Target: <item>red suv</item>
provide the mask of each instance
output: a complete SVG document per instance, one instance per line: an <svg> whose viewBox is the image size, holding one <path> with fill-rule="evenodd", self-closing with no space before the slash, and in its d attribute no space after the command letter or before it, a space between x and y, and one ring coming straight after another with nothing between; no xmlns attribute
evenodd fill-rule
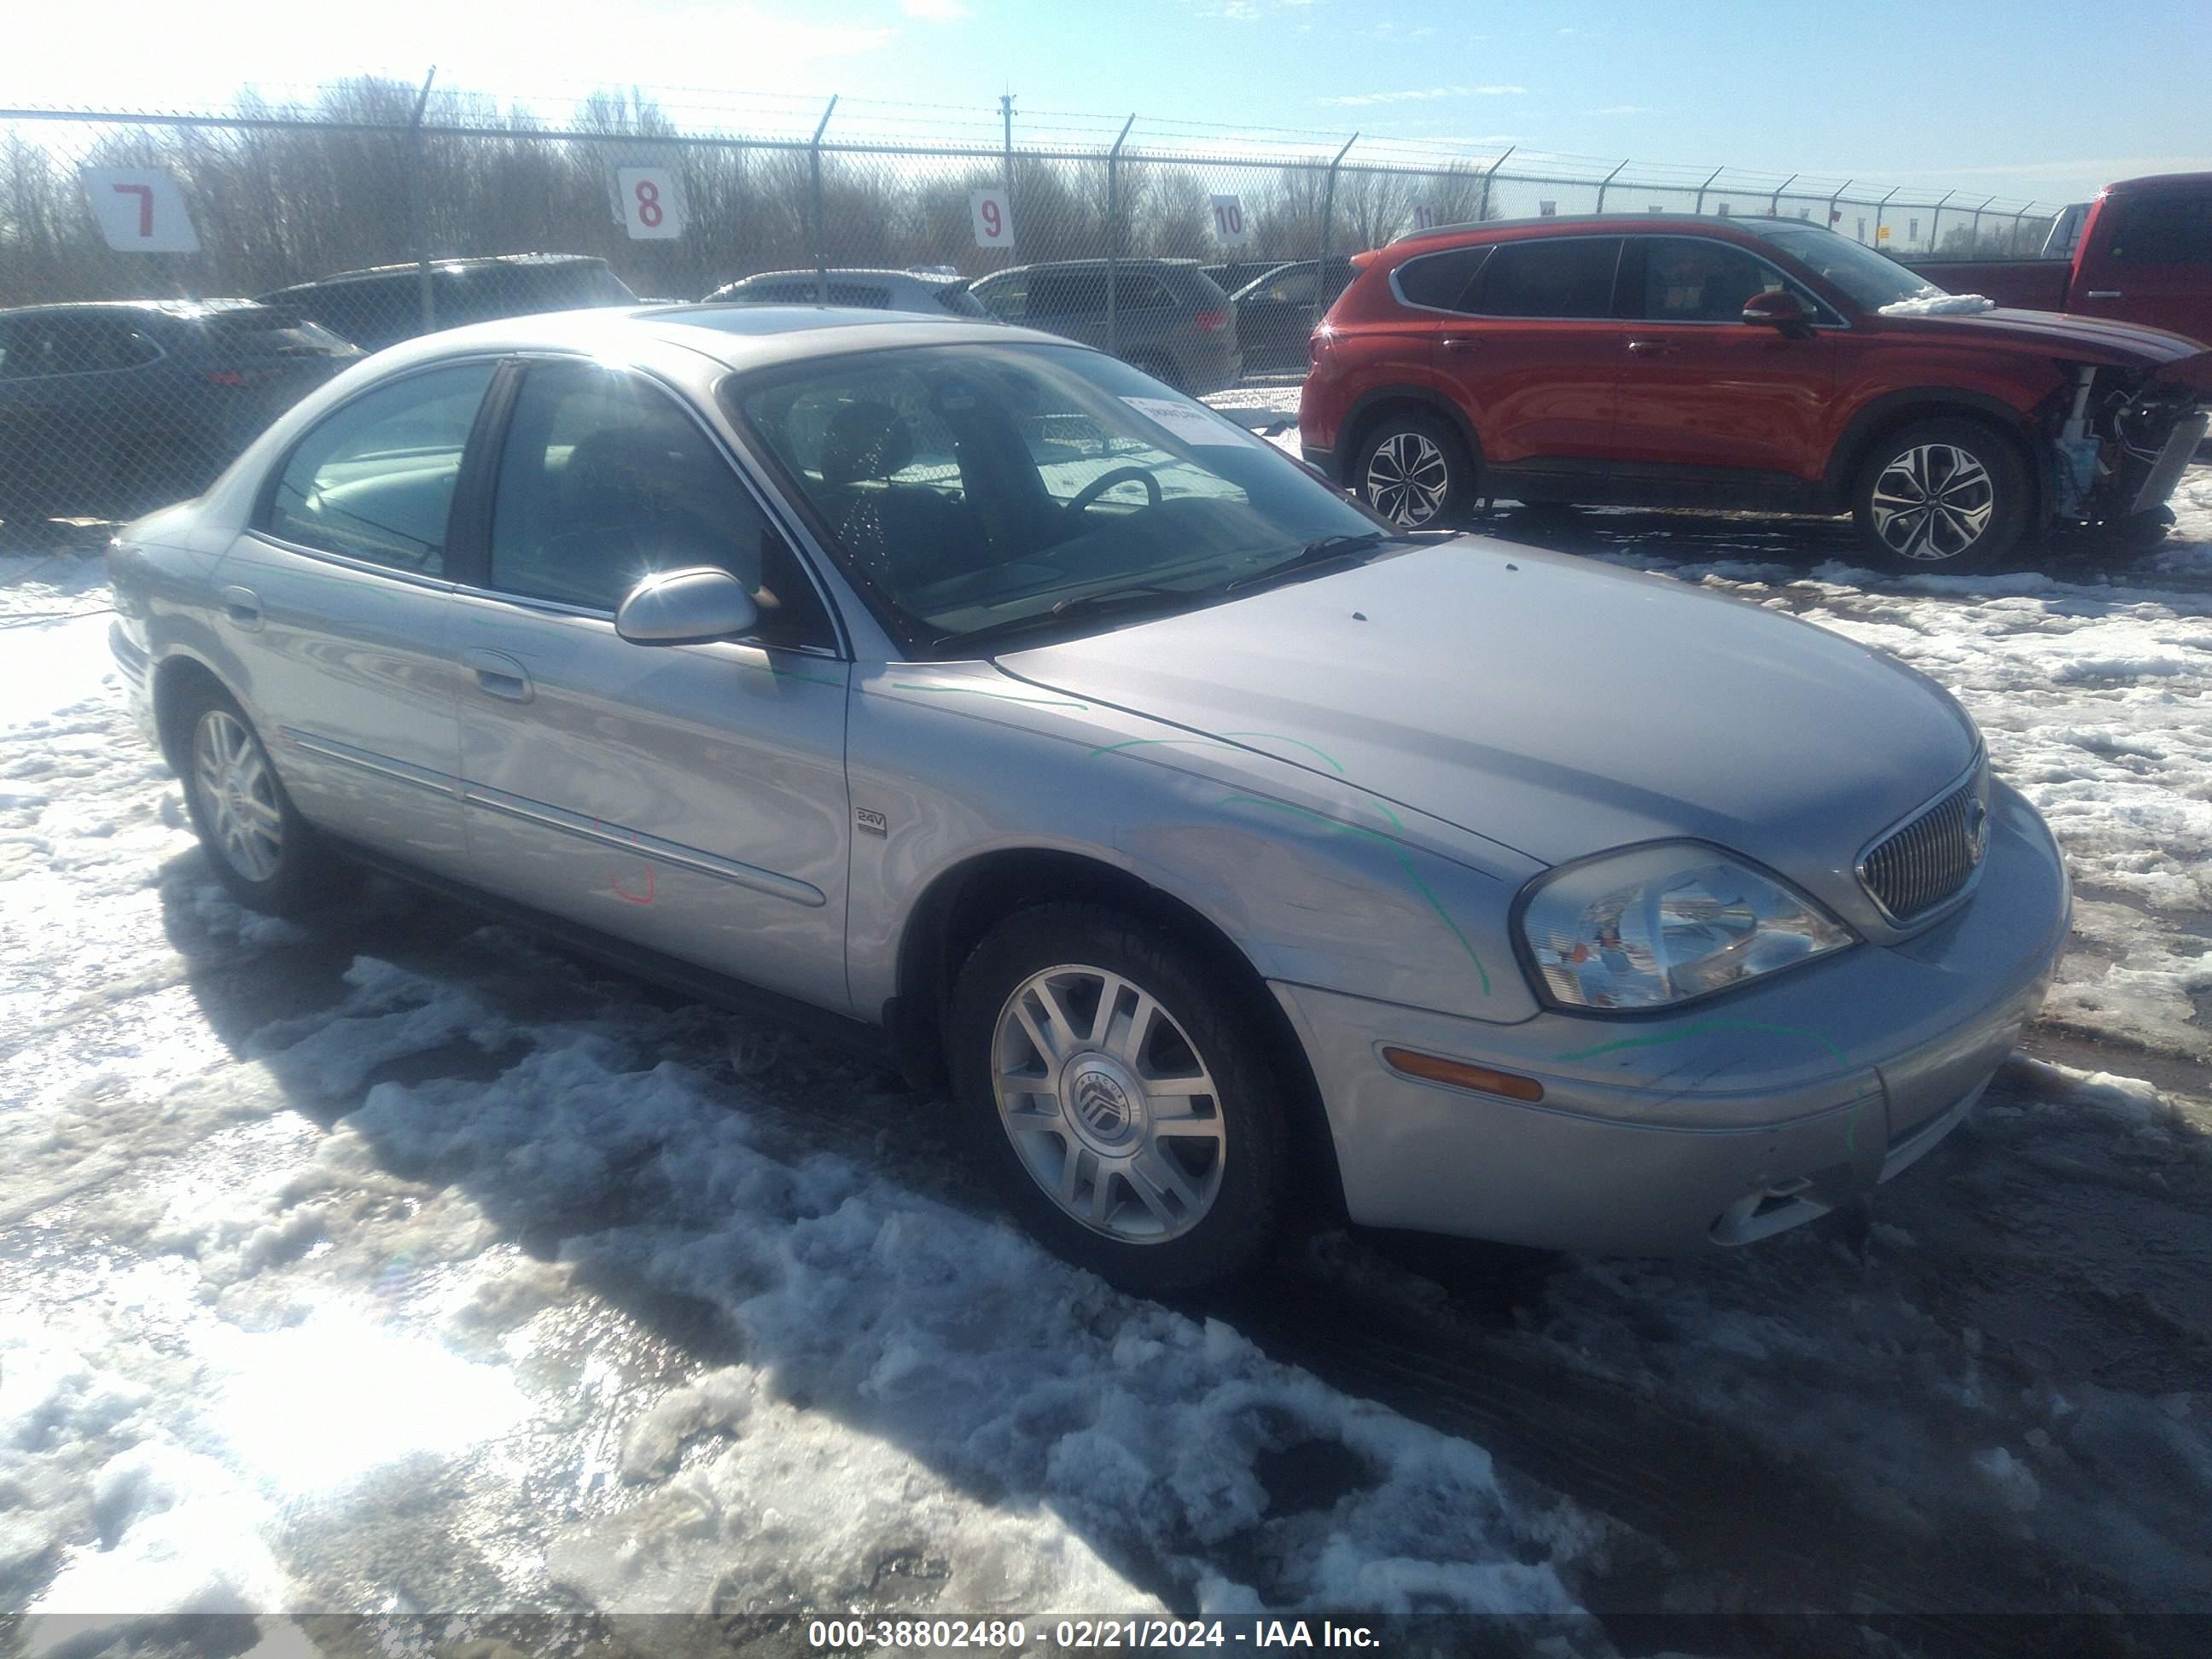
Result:
<svg viewBox="0 0 2212 1659"><path fill-rule="evenodd" d="M1988 564L2027 534L2060 521L2117 523L2155 537L2171 520L2163 505L2203 434L2212 392L2212 349L2159 329L1998 308L1939 290L1887 257L1804 221L1638 216L1503 222L1424 232L1358 258L1363 269L1313 334L1300 416L1305 456L1399 525L1448 522L1483 499L1855 514L1871 556L1891 568L1960 570Z"/></svg>

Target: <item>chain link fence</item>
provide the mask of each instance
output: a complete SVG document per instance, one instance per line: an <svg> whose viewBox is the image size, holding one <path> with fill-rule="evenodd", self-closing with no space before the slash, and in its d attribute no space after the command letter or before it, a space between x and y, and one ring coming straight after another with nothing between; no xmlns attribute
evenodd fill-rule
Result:
<svg viewBox="0 0 2212 1659"><path fill-rule="evenodd" d="M1825 179L1508 151L1474 153L1434 143L1042 112L757 98L740 111L675 94L584 92L560 118L468 93L365 79L289 96L248 94L224 110L0 109L0 543L52 535L56 520L112 520L198 491L273 414L362 353L432 329L508 314L645 298L694 301L755 277L734 296L789 297L795 280L836 302L988 310L1102 345L1195 392L1303 371L1305 334L1350 276L1348 255L1417 228L1508 216L1638 210L1807 217L1898 254L2000 257L2035 252L2051 210L2036 204Z"/></svg>

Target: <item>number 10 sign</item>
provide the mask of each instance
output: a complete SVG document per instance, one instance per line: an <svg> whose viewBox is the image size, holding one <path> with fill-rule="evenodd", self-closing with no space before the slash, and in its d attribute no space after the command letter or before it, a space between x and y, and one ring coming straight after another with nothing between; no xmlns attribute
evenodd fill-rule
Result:
<svg viewBox="0 0 2212 1659"><path fill-rule="evenodd" d="M118 251L197 253L201 246L177 181L164 170L142 167L84 167L80 173L91 210L108 246Z"/></svg>
<svg viewBox="0 0 2212 1659"><path fill-rule="evenodd" d="M1223 246L1242 246L1248 241L1246 222L1242 211L1240 198L1234 195L1213 195L1211 201L1216 239Z"/></svg>

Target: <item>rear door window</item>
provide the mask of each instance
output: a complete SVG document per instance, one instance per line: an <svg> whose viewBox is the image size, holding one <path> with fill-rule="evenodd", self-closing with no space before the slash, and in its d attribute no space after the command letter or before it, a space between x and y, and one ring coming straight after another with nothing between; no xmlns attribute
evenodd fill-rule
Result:
<svg viewBox="0 0 2212 1659"><path fill-rule="evenodd" d="M2212 193L2190 195L2176 194L2144 195L2125 200L2111 246L2111 256L2116 262L2141 266L2212 265Z"/></svg>
<svg viewBox="0 0 2212 1659"><path fill-rule="evenodd" d="M1483 315L1539 319L1607 319L1613 315L1614 279L1622 246L1620 237L1588 236L1509 242L1498 245L1480 275L1474 308Z"/></svg>
<svg viewBox="0 0 2212 1659"><path fill-rule="evenodd" d="M295 444L257 522L258 527L287 542L418 574L442 574L451 507L465 451L495 366L485 362L434 369L380 386L342 405Z"/></svg>
<svg viewBox="0 0 2212 1659"><path fill-rule="evenodd" d="M1812 319L1830 321L1833 314L1810 293L1745 249L1709 239L1694 237L1637 238L1636 253L1641 257L1641 283L1630 272L1632 291L1641 290L1636 316L1652 321L1741 323L1743 303L1761 293L1787 291L1796 296Z"/></svg>
<svg viewBox="0 0 2212 1659"><path fill-rule="evenodd" d="M1101 313L1106 309L1106 276L1103 268L1034 271L1029 279L1026 314L1033 319Z"/></svg>

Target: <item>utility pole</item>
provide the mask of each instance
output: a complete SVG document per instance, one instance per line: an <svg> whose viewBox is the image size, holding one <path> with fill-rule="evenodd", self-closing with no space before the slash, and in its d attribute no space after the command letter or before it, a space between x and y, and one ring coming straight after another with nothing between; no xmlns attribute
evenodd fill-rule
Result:
<svg viewBox="0 0 2212 1659"><path fill-rule="evenodd" d="M1012 228L1017 222L1013 216L1014 173L1012 139L1012 122L1014 112L1014 95L1010 91L1002 94L1000 100L1004 131L1003 168L1003 189L1007 206L1007 222L1011 234L1018 239L1018 232ZM1010 249L1010 258L1018 259L1018 244Z"/></svg>

